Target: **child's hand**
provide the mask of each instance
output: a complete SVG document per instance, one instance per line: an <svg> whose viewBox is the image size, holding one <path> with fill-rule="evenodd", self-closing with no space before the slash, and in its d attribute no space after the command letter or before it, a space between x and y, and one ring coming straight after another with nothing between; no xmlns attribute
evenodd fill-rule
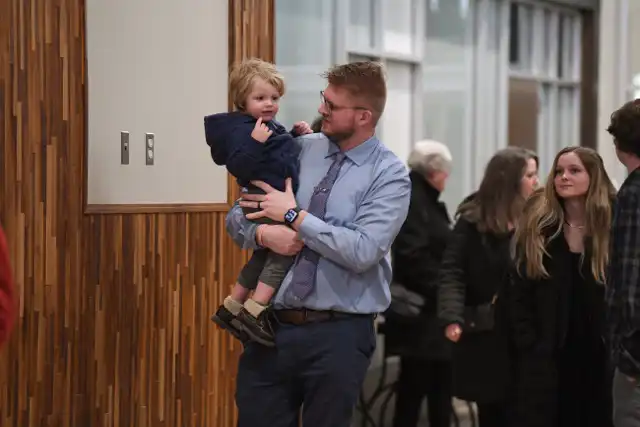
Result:
<svg viewBox="0 0 640 427"><path fill-rule="evenodd" d="M255 126L251 134L251 137L261 143L263 143L272 135L273 131L269 129L266 125L262 123L262 119L258 118Z"/></svg>
<svg viewBox="0 0 640 427"><path fill-rule="evenodd" d="M313 133L313 132L309 124L303 121L301 121L294 124L292 129L295 134L299 135L303 135Z"/></svg>

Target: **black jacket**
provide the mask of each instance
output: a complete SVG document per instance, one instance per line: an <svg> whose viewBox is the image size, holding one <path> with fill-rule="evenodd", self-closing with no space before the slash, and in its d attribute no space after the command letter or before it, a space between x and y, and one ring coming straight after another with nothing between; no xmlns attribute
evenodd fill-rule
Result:
<svg viewBox="0 0 640 427"><path fill-rule="evenodd" d="M439 201L440 192L435 189L418 173L411 172L412 191L408 216L392 246L393 281L424 297L426 302L420 319L411 325L395 323L390 318L386 320L386 344L388 353L438 360L448 359L450 355L450 345L444 338L442 329L438 324L436 316L436 287L442 256L451 235L450 220L445 204Z"/></svg>
<svg viewBox="0 0 640 427"><path fill-rule="evenodd" d="M584 421L579 427L612 427L611 379L612 375L603 338L605 334L604 286L596 282L591 273L588 253L580 271L582 279L575 285L583 287L585 308L589 314L589 322L578 320L588 339L589 349L575 348L575 343L566 344L567 336L572 333L572 307L577 301L571 290L574 277L578 272L563 234L550 241L546 249L548 253L544 258L544 264L550 278L535 280L523 278L515 272L511 274L512 282L508 300L512 339L515 346L514 357L514 386L515 406L514 418L519 420L518 427L566 427L558 425L558 411L564 400L572 395L583 392L582 388L587 387L588 397L581 409ZM569 380L569 387L573 384L582 390L575 390L559 389L560 379L567 376L562 371L568 353L570 365L587 363L589 375L582 375L581 380L588 380L587 385Z"/></svg>
<svg viewBox="0 0 640 427"><path fill-rule="evenodd" d="M498 235L491 233L481 233L474 224L461 217L455 225L452 239L443 258L438 297L439 307L439 316L444 326L455 323L463 327L465 306L472 307L490 303L496 294L504 285L507 278L510 264L509 249L510 234ZM453 394L461 399L485 403L502 402L508 398L511 375L511 370L509 357L508 334L505 325L505 314L496 309L496 324L493 330L473 333L464 330L460 339L453 347Z"/></svg>
<svg viewBox="0 0 640 427"><path fill-rule="evenodd" d="M263 144L250 137L256 123L256 119L243 113L237 112L213 114L205 117L204 122L206 141L210 147L213 160L217 165L225 165L230 174L237 178L238 184L243 187L250 187L250 180L261 180L281 191L285 191L285 180L291 177L294 194L299 186L299 171L298 160L299 148L293 138L298 135L287 132L285 128L274 120L265 124L274 132Z"/></svg>

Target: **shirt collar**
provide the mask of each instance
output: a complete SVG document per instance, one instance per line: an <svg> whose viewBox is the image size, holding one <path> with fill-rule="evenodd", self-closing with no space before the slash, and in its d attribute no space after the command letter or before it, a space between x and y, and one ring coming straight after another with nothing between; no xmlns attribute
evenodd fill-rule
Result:
<svg viewBox="0 0 640 427"><path fill-rule="evenodd" d="M365 162L367 158L371 155L378 145L379 141L375 135L357 146L345 152L346 157L358 166ZM333 155L340 151L339 147L336 143L329 139L329 146L325 158Z"/></svg>

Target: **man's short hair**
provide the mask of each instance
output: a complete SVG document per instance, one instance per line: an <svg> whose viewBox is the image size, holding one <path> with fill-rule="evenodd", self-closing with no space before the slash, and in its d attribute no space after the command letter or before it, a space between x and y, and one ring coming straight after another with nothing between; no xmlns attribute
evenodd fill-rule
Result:
<svg viewBox="0 0 640 427"><path fill-rule="evenodd" d="M335 66L324 73L323 77L327 79L328 83L335 86L346 90L362 104L358 107L368 108L372 111L374 118L374 123L377 123L385 108L387 93L385 72L381 63L372 61L359 61Z"/></svg>
<svg viewBox="0 0 640 427"><path fill-rule="evenodd" d="M613 136L615 144L618 150L625 153L633 154L640 157L640 98L626 103L611 115L610 124L606 130Z"/></svg>
<svg viewBox="0 0 640 427"><path fill-rule="evenodd" d="M408 159L408 167L413 171L419 172L424 175L437 172L443 172L450 173L452 165L452 156L450 151L446 145L440 142L433 140L422 140L415 143Z"/></svg>
<svg viewBox="0 0 640 427"><path fill-rule="evenodd" d="M256 78L259 78L272 85L282 97L285 93L285 85L283 76L278 71L274 64L262 60L257 58L252 58L243 61L235 65L232 69L229 76L229 88L230 96L236 108L244 111L247 98L251 91Z"/></svg>

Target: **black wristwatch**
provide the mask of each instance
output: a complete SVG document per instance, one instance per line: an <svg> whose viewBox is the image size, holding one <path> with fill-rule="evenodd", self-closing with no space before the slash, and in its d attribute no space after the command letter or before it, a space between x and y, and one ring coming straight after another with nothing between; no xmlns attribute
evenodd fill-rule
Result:
<svg viewBox="0 0 640 427"><path fill-rule="evenodd" d="M295 207L291 209L290 209L285 213L284 217L284 221L286 225L290 226L294 223L298 216L301 210L299 207Z"/></svg>

